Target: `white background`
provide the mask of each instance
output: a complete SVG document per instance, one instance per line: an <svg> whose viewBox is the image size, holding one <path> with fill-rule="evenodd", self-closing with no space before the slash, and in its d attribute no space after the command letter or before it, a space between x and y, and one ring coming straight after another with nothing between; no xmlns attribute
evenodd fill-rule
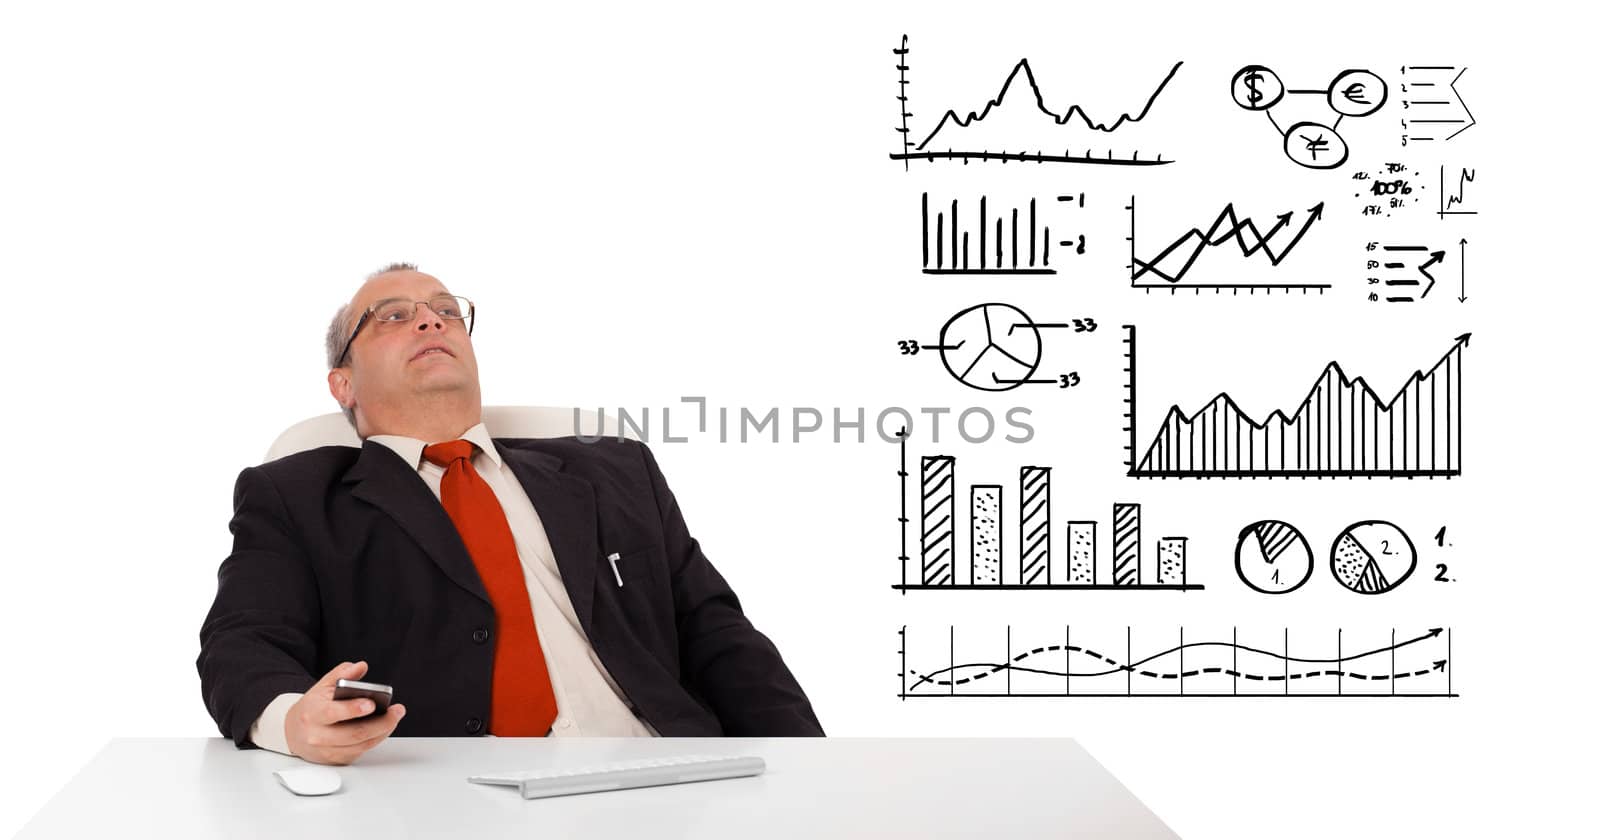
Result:
<svg viewBox="0 0 1600 840"><path fill-rule="evenodd" d="M232 481L288 424L331 409L320 345L327 319L370 269L410 259L480 305L477 345L487 403L674 409L673 433L689 431L688 395L728 408L781 409L783 442L720 443L712 433L654 447L698 538L800 678L830 735L1075 735L1183 837L1460 836L1586 830L1571 821L1593 781L1586 601L1594 589L1588 384L1593 121L1579 24L1529 3L1476 16L1458 4L1106 10L1090 4L952 6L889 14L842 6L606 7L285 3L247 7L167 4L9 4L0 20L0 260L8 290L4 514L0 834L16 830L112 736L214 736L192 663L228 536ZM895 630L999 632L1007 624L1171 635L1181 626L1318 634L1452 626L1456 700L1091 700L899 701ZM1107 520L1112 501L1143 501L1148 535L1188 534L1195 593L899 593L893 446L790 435L792 407L860 408L1032 408L1030 445L913 439L911 454L956 453L962 478L1012 485L1019 464L1055 465L1058 553L1068 518ZM1387 393L1470 330L1466 474L1455 482L1136 483L1121 475L1119 323L1140 325L1141 399L1197 407L1223 388L1259 415L1296 402L1330 359ZM910 34L914 122L926 130L944 107L979 108L1019 57L1028 56L1053 107L1079 102L1099 120L1138 107L1175 60L1186 64L1127 141L1178 160L1157 168L893 164L894 56L901 33ZM1271 65L1290 87L1319 87L1345 67L1470 66L1461 88L1480 124L1427 153L1400 148L1396 91L1384 112L1340 127L1353 152L1345 169L1318 173L1290 165L1266 119L1233 106L1226 83L1247 62ZM1208 222L1226 200L1262 220L1326 199L1328 218L1276 272L1335 284L1324 297L1155 297L1125 287L1122 203L1137 191L1141 233ZM1090 194L1079 218L1090 249L1054 278L930 278L916 271L920 191L950 196ZM1248 592L1231 572L1232 535L1263 517L1299 524L1319 558L1344 524L1371 517L1402 522L1424 553L1416 577L1389 595L1364 599L1337 588L1322 564L1305 590L1276 599ZM1079 370L1083 387L984 394L956 386L932 356L898 357L895 339L932 341L950 313L990 299L1014 303L1042 322L1092 315L1102 328L1087 338L1047 332L1045 372ZM1349 172L1391 160L1476 167L1477 218L1359 219ZM1384 308L1361 299L1365 240L1451 242L1470 238L1467 303L1442 290L1416 306ZM1216 252L1204 257L1217 278L1262 270ZM1441 524L1453 537L1447 555L1428 540ZM1458 582L1428 580L1447 559Z"/></svg>

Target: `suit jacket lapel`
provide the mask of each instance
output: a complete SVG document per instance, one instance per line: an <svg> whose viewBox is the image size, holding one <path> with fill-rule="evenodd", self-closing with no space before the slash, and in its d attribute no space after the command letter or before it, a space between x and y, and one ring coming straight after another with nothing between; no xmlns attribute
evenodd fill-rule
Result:
<svg viewBox="0 0 1600 840"><path fill-rule="evenodd" d="M592 635L591 619L599 548L597 512L593 486L587 481L561 471L562 460L548 454L508 447L496 441L495 445L523 486L543 525L575 613L586 634Z"/></svg>
<svg viewBox="0 0 1600 840"><path fill-rule="evenodd" d="M376 506L405 530L452 581L492 606L475 567L452 521L412 465L405 464L401 457L382 444L365 441L358 462L345 474L344 481L355 485L352 489L353 495Z"/></svg>

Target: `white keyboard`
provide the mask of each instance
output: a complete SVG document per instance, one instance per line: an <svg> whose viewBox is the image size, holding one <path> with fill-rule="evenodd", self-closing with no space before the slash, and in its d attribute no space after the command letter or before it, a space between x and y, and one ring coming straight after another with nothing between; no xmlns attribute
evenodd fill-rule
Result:
<svg viewBox="0 0 1600 840"><path fill-rule="evenodd" d="M474 783L518 787L523 798L528 799L704 781L760 775L765 769L765 761L758 757L740 756L686 755L668 758L640 760L561 770L530 771L471 776L467 780Z"/></svg>

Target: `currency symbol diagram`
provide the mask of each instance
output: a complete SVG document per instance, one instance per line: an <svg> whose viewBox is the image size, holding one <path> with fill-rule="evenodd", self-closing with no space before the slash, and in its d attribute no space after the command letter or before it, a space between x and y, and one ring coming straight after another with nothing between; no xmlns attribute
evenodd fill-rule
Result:
<svg viewBox="0 0 1600 840"><path fill-rule="evenodd" d="M1349 157L1349 148L1337 129L1345 117L1360 118L1376 113L1387 101L1387 85L1382 78L1367 70L1355 69L1342 71L1323 89L1287 89L1276 73L1262 65L1247 65L1234 75L1231 84L1232 97L1238 106L1247 111L1264 112L1273 126L1283 138L1283 151L1289 159L1302 166L1315 169L1333 169L1342 165ZM1280 124L1272 109L1283 101L1287 95L1318 96L1324 98L1336 116L1330 125L1314 121L1295 122L1286 128Z"/></svg>

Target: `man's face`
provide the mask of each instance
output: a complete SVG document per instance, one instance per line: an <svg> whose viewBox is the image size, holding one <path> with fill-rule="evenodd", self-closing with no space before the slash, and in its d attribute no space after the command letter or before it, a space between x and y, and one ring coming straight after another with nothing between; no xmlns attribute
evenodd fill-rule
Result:
<svg viewBox="0 0 1600 840"><path fill-rule="evenodd" d="M435 391L469 390L475 395L479 388L477 364L465 321L441 319L428 305L416 306L412 321L385 321L371 315L351 345L343 367L344 377L330 376L330 385L337 400L348 406L350 400L369 416ZM449 292L436 278L413 270L384 273L366 283L351 301L350 330L369 308L385 300L424 301Z"/></svg>

